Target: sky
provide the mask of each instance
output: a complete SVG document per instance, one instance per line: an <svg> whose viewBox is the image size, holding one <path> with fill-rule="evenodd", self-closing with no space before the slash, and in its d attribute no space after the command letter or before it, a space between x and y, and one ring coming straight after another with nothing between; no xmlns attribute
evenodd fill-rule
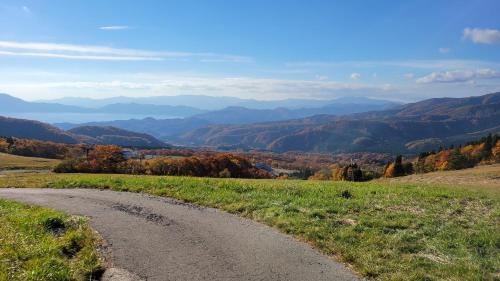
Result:
<svg viewBox="0 0 500 281"><path fill-rule="evenodd" d="M91 0L79 1L51 0L44 1L0 0L0 91L28 100L51 99L72 96L99 98L118 96L198 95L225 96L271 100L293 98L332 99L340 97L359 96L402 101L413 101L436 97L463 97L500 91L500 1L442 1L438 0L392 1L330 1L260 0L244 1L198 0L161 1Z"/></svg>

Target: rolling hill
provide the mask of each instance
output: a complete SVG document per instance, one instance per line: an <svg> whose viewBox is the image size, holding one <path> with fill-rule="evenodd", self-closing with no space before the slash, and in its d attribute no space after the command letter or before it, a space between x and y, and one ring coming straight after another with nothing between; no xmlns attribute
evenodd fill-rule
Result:
<svg viewBox="0 0 500 281"><path fill-rule="evenodd" d="M96 144L113 144L130 147L153 148L164 147L168 146L165 143L149 135L142 133L138 133L112 127L107 127L87 126L75 128L69 131L65 131L56 127L41 122L30 120L4 117L0 116L0 136L7 137L11 137L49 141L60 143L75 144L79 143Z"/></svg>
<svg viewBox="0 0 500 281"><path fill-rule="evenodd" d="M405 105L399 108L383 111L363 113L341 116L322 115L306 118L277 122L261 123L246 125L212 125L197 129L180 137L183 141L193 144L215 146L233 146L266 149L280 152L291 151L338 152L358 152L362 151L395 153L416 152L426 150L430 146L463 142L477 137L478 135L500 131L500 93L496 93L477 97L433 99Z"/></svg>
<svg viewBox="0 0 500 281"><path fill-rule="evenodd" d="M105 127L99 126L80 126L67 131L78 136L83 142L93 144L103 144L107 145L112 144L128 147L133 147L156 148L166 147L165 143L147 134L134 132L110 126Z"/></svg>
<svg viewBox="0 0 500 281"><path fill-rule="evenodd" d="M30 120L11 118L0 116L0 136L9 137L13 137L30 139L34 139L64 143L72 144L79 143L80 141L77 136L55 127L41 122Z"/></svg>

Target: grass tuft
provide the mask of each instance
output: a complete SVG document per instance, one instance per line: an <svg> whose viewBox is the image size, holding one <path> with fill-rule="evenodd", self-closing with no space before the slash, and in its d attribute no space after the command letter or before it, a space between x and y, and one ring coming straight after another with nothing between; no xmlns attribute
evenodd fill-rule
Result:
<svg viewBox="0 0 500 281"><path fill-rule="evenodd" d="M95 251L96 241L94 234L87 225L86 221L82 219L76 220L72 217L51 209L35 207L6 200L0 199L0 280L90 280L96 280L103 270L103 262ZM64 229L64 233L60 230Z"/></svg>

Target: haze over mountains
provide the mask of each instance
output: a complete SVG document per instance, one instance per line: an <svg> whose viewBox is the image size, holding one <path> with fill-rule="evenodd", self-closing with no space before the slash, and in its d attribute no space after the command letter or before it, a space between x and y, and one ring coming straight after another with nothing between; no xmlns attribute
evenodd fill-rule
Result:
<svg viewBox="0 0 500 281"><path fill-rule="evenodd" d="M391 101L366 98L342 98L334 100L305 100L293 99L274 101L263 101L225 97L195 96L166 96L139 98L120 97L107 99L65 98L57 100L38 102L29 102L4 94L0 94L0 114L12 117L32 119L50 123L78 123L148 118L165 119L193 117L206 120L212 123L219 124L223 123L240 124L258 122L277 121L310 116L320 114L326 114L337 115L391 108L400 104Z"/></svg>
<svg viewBox="0 0 500 281"><path fill-rule="evenodd" d="M244 99L233 97L227 97L223 96L219 97L199 95L179 95L177 96L162 96L140 97L116 97L100 99L96 99L76 97L67 97L58 99L46 100L40 100L36 102L50 103L91 108L100 108L111 104L124 103L160 105L179 106L187 106L196 108L207 111L219 110L228 107L244 107L252 109L264 109L287 108L293 109L322 107L328 104L354 104L387 105L389 104L396 105L400 103L385 100L381 100L364 97L344 97L336 99L325 100L311 99L295 99L273 100L268 101L251 99Z"/></svg>
<svg viewBox="0 0 500 281"><path fill-rule="evenodd" d="M158 119L150 118L96 122L82 124L60 123L56 125L68 131L64 131L38 122L36 126L46 128L49 133L59 133L58 139L68 142L73 140L63 139L74 135L85 136L90 139L75 138L74 141L83 141L89 143L125 143L129 146L159 146L163 143L155 138L166 142L192 146L208 146L226 149L261 149L279 152L295 151L331 153L344 152L370 152L413 153L433 149L441 145L463 142L491 132L500 132L500 92L487 95L465 98L445 98L431 99L404 105L397 105L392 102L363 99L364 103L349 103L345 100L312 108L290 108L254 109L234 106L212 111L203 111L185 118ZM25 102L21 100L17 100L16 110L31 110L38 107L59 110L72 110L75 106L67 105ZM142 105L128 105L128 111L142 112ZM175 107L179 109L181 105L150 105L161 111L161 107ZM10 133L17 129L7 125ZM103 107L121 107L125 104L115 105ZM5 134L5 129L1 129L0 135ZM136 143L131 138L139 138ZM91 111L100 109L85 108ZM32 136L27 131L26 136ZM129 131L124 132L116 128Z"/></svg>

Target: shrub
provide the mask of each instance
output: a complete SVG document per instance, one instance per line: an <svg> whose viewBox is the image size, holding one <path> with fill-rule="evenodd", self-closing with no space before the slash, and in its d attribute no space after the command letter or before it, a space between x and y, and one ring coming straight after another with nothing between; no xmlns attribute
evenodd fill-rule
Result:
<svg viewBox="0 0 500 281"><path fill-rule="evenodd" d="M54 167L53 171L57 173L72 173L79 172L79 170L77 166L79 162L79 161L73 158L69 158L62 161L55 167Z"/></svg>

